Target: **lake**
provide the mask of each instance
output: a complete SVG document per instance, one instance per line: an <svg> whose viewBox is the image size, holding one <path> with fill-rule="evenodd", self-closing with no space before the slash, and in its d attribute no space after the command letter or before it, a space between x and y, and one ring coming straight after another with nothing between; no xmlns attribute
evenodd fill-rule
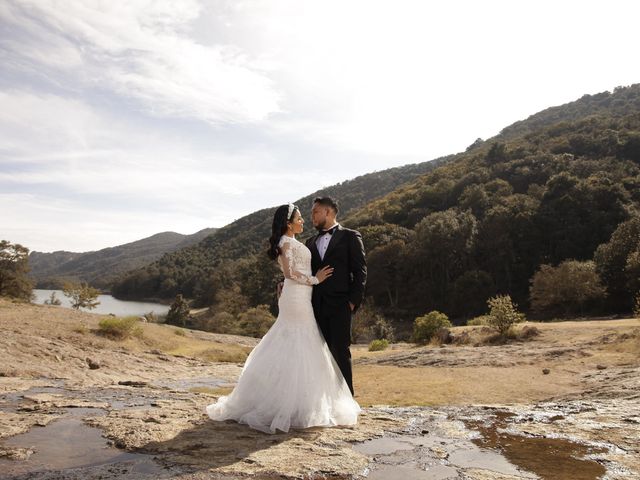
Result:
<svg viewBox="0 0 640 480"><path fill-rule="evenodd" d="M169 311L169 306L156 303L119 300L110 295L99 295L97 300L101 303L97 307L91 310L82 308L81 311L86 311L94 313L105 314L113 313L117 316L142 315L153 311L157 315L164 315ZM61 306L71 308L70 300L64 296L62 290L34 289L33 292L36 298L34 303L39 304L44 304L45 300L48 300L52 292L56 292L56 296L61 302Z"/></svg>

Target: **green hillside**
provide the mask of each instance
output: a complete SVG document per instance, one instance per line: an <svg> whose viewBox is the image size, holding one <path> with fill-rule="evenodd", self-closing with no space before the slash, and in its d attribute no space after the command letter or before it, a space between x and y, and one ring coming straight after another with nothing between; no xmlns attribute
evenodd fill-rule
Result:
<svg viewBox="0 0 640 480"><path fill-rule="evenodd" d="M29 257L29 262L31 270L30 275L35 281L38 288L58 288L64 279L76 281L85 281L99 288L108 289L110 282L123 273L147 264L157 259L164 253L191 246L217 230L209 227L191 235L186 235L173 232L163 232L144 239L114 247L105 248L98 251L80 253L61 251L49 253L32 252Z"/></svg>
<svg viewBox="0 0 640 480"><path fill-rule="evenodd" d="M409 319L435 308L457 318L468 318L486 311L486 298L499 293L509 294L524 308L529 308L531 279L542 265L554 266L571 259L581 261L586 269L595 269L608 293L606 298L581 305L582 312L605 313L629 311L636 291L632 273L640 239L615 246L608 243L619 227L629 229L627 222L635 223L640 209L640 84L606 93L584 97L573 103L547 110L505 129L500 135L458 156L450 162L348 216L346 222L361 230L369 251L369 296L390 315ZM624 258L615 274L606 275L612 264L603 252L620 247L628 249L617 253Z"/></svg>

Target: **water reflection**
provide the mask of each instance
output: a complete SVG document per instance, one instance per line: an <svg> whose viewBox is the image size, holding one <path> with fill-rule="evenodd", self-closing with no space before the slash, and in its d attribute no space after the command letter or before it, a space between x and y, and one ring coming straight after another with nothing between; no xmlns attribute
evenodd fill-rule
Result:
<svg viewBox="0 0 640 480"><path fill-rule="evenodd" d="M99 295L98 300L100 303L96 308L91 310L85 309L80 310L103 314L107 314L111 313L118 316L138 315L142 315L146 313L153 312L157 315L164 315L169 311L169 306L156 303L149 302L127 301L119 300L110 295ZM61 301L61 307L71 308L71 304L68 298L64 296L62 290L34 289L33 292L36 298L34 303L39 304L43 304L49 299L52 292L56 292L56 297Z"/></svg>

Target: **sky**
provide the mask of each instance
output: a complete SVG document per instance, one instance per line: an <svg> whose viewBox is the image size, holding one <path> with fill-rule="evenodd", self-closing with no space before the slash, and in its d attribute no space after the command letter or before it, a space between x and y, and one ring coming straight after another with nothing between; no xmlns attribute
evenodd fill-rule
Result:
<svg viewBox="0 0 640 480"><path fill-rule="evenodd" d="M634 1L514 1L290 0L1 0L0 5L0 238L43 252L62 250L83 252L124 244L167 230L187 234L211 227L221 227L253 211L294 201L321 188L376 170L425 161L463 150L477 138L489 138L508 125L544 109L593 94L640 82L637 59L639 3Z"/></svg>

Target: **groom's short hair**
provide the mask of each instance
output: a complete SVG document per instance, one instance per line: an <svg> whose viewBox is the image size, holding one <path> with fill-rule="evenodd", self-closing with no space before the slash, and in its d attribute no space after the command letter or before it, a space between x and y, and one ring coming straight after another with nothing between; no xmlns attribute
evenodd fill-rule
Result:
<svg viewBox="0 0 640 480"><path fill-rule="evenodd" d="M338 205L336 201L332 198L327 196L325 197L318 197L314 198L313 203L317 203L323 206L331 208L337 215L338 211Z"/></svg>

